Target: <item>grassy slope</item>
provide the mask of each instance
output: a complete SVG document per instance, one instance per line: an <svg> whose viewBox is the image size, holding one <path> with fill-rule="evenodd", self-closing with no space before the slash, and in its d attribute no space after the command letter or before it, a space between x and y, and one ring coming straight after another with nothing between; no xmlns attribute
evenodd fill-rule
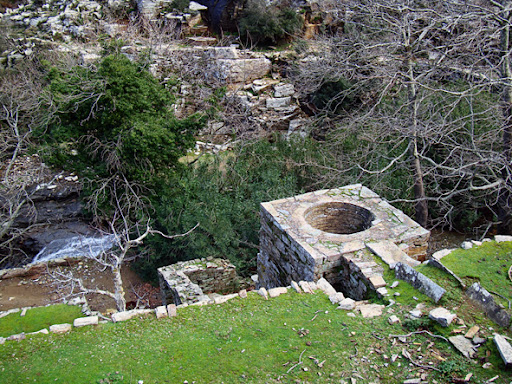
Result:
<svg viewBox="0 0 512 384"><path fill-rule="evenodd" d="M81 308L77 306L71 306L62 304L45 307L41 307L29 309L24 317L20 316L21 312L11 314L0 319L0 337L6 337L14 334L33 332L49 327L50 325L64 323L72 323L75 318L82 317Z"/></svg>
<svg viewBox="0 0 512 384"><path fill-rule="evenodd" d="M177 318L157 320L152 317L115 324L103 324L95 328L82 328L65 335L38 335L19 343L9 342L0 347L0 383L80 383L113 382L132 383L142 380L146 383L178 383L186 381L200 383L303 383L339 383L341 379L356 378L358 383L397 383L420 374L421 370L401 356L405 348L415 361L441 371L423 370L429 382L447 383L473 372L472 383L481 383L498 375L494 383L509 383L511 375L505 368L491 339L496 330L511 336L510 331L500 329L488 320L468 302L454 280L437 269L421 265L420 270L448 290L439 304L457 312L465 324L453 324L446 330L424 318L418 321L407 320L405 315L419 302L425 302L430 309L436 305L402 281L391 293L400 292L395 304L387 308L384 316L364 320L359 314L350 318L347 312L336 309L322 293L310 295L291 293L266 301L252 292L247 299L235 299L220 306L190 307L179 310ZM433 333L447 337L459 329L464 332L475 323L481 327L479 335L490 339L480 348L478 359L469 362L444 341L424 334L410 336L405 344L390 336L427 328ZM403 324L388 325L387 319L391 313L398 315ZM493 365L489 370L481 367L486 361ZM394 280L392 274L386 274L387 282ZM507 254L508 250L501 248L499 254ZM301 357L302 364L293 367ZM399 356L394 362L392 355Z"/></svg>

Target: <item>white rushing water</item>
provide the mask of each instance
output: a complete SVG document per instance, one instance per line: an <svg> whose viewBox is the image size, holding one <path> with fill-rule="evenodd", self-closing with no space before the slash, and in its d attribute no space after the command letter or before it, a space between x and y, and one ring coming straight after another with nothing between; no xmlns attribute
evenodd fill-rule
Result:
<svg viewBox="0 0 512 384"><path fill-rule="evenodd" d="M93 257L112 248L115 244L115 235L97 236L84 236L80 235L62 239L53 240L36 255L32 261L33 262L43 262L58 258L70 257L91 256Z"/></svg>

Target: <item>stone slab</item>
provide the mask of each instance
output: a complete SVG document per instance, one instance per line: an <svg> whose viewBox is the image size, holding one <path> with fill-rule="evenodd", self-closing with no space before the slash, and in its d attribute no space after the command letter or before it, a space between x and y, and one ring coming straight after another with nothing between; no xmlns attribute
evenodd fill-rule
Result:
<svg viewBox="0 0 512 384"><path fill-rule="evenodd" d="M415 260L410 257L401 249L393 242L389 240L383 240L385 241L373 242L369 242L365 244L372 252L378 256L388 265L390 269L394 269L394 268L398 262L401 262L408 265L413 267L421 264L419 261Z"/></svg>
<svg viewBox="0 0 512 384"><path fill-rule="evenodd" d="M501 335L497 334L495 334L494 339L494 341L499 352L504 362L506 367L512 367L512 347L508 341Z"/></svg>
<svg viewBox="0 0 512 384"><path fill-rule="evenodd" d="M429 318L437 322L443 327L448 327L457 316L446 309L442 307L439 307L434 309L429 312Z"/></svg>
<svg viewBox="0 0 512 384"><path fill-rule="evenodd" d="M395 274L397 279L403 280L407 282L420 291L432 299L436 302L440 300L446 291L446 290L441 287L430 279L424 275L415 270L408 265L404 264L400 262L396 264L395 269Z"/></svg>
<svg viewBox="0 0 512 384"><path fill-rule="evenodd" d="M60 334L69 332L72 328L72 325L67 323L63 323L65 324L56 324L52 325L49 327L49 331L52 333Z"/></svg>
<svg viewBox="0 0 512 384"><path fill-rule="evenodd" d="M76 327L80 327L94 325L98 325L99 318L97 317L99 316L87 316L89 317L76 318L73 323L73 326Z"/></svg>
<svg viewBox="0 0 512 384"><path fill-rule="evenodd" d="M376 289L383 287L384 287L387 285L382 275L374 275L369 278L370 282L375 288Z"/></svg>
<svg viewBox="0 0 512 384"><path fill-rule="evenodd" d="M467 358L472 358L476 355L476 351L473 344L470 340L466 338L462 335L459 335L455 336L449 337L449 340L452 345Z"/></svg>
<svg viewBox="0 0 512 384"><path fill-rule="evenodd" d="M247 291L248 290L244 289L240 291L239 290L238 296L239 294L239 297L243 299L243 298L247 298Z"/></svg>
<svg viewBox="0 0 512 384"><path fill-rule="evenodd" d="M467 289L466 293L472 301L478 305L486 314L489 318L497 324L503 327L508 327L511 322L511 316L504 310L497 305L493 298L491 294L477 283L474 283L471 287Z"/></svg>
<svg viewBox="0 0 512 384"><path fill-rule="evenodd" d="M357 309L360 311L363 318L371 318L381 316L383 311L385 307L384 305L374 304L362 304L357 306Z"/></svg>
<svg viewBox="0 0 512 384"><path fill-rule="evenodd" d="M282 294L286 294L287 292L287 288L283 287L276 287L268 290L268 294L270 298L274 298L279 296Z"/></svg>
<svg viewBox="0 0 512 384"><path fill-rule="evenodd" d="M151 309L135 309L137 310L132 310L120 312L115 312L117 313L112 314L111 318L114 323L128 320L140 315L144 315L153 312L153 310Z"/></svg>
<svg viewBox="0 0 512 384"><path fill-rule="evenodd" d="M494 240L499 243L500 242L512 242L512 236L508 235L495 235Z"/></svg>
<svg viewBox="0 0 512 384"><path fill-rule="evenodd" d="M330 300L332 304L336 305L336 304L340 305L338 304L345 299L345 298L343 294L344 293L338 292L334 294L329 296L329 300Z"/></svg>
<svg viewBox="0 0 512 384"><path fill-rule="evenodd" d="M300 280L299 285L305 293L312 294L313 292L313 291L310 286L309 282L305 281L301 281Z"/></svg>
<svg viewBox="0 0 512 384"><path fill-rule="evenodd" d="M291 283L291 287L298 293L302 293L302 289L300 287L297 283L298 282L296 282L292 280Z"/></svg>

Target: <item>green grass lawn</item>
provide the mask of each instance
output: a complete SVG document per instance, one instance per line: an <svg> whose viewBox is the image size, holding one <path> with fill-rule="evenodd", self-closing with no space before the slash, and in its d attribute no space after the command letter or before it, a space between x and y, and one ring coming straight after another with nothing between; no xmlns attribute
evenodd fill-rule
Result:
<svg viewBox="0 0 512 384"><path fill-rule="evenodd" d="M77 306L72 306L64 304L28 309L24 317L20 316L21 312L13 313L2 318L0 318L0 337L6 337L14 334L35 332L54 324L67 323L72 323L75 318L82 317L81 308Z"/></svg>
<svg viewBox="0 0 512 384"><path fill-rule="evenodd" d="M267 301L255 293L250 293L247 299L236 298L224 304L179 309L177 318L157 320L152 316L115 324L110 323L76 329L65 335L33 335L20 342L7 342L0 347L0 383L137 383L140 379L145 383L329 383L349 382L352 377L359 383L400 383L407 379L426 375L425 381L441 383L457 382L472 372L471 383L483 383L498 376L492 383L509 384L512 376L511 371L507 371L492 341L494 331L512 337L511 331L496 326L469 302L456 281L445 273L427 264L417 268L448 291L437 305L403 281L388 292L401 295L375 300L388 306L392 298L395 303L387 307L382 316L364 320L357 311L352 318L347 311L337 310L321 292L309 295L292 292ZM458 251L449 256L450 268L468 281L479 280L488 290L497 290L506 296L511 283L503 272L510 261L511 245L490 243L469 251ZM480 327L479 336L487 339L474 360L466 359L446 341L424 334L412 334L404 342L391 335L404 335L416 330L426 330L446 338L455 334L464 334L473 324ZM429 320L426 315L430 309L440 305L455 312L460 319L447 328L443 328ZM419 320L406 319L408 312L420 303L426 304L424 317ZM73 314L68 319L52 317L49 322L35 325L29 330L37 330L55 322L72 322ZM390 325L387 318L392 314L398 315L402 323ZM74 307L54 307L60 317ZM385 270L385 279L390 285L394 278L393 271ZM428 368L419 368L404 357L408 352L416 363ZM19 313L5 319L17 326ZM491 363L490 368L483 369L484 363Z"/></svg>
<svg viewBox="0 0 512 384"><path fill-rule="evenodd" d="M149 383L222 383L338 383L343 379L356 378L358 383L378 382L383 383L397 383L420 373L403 358L390 360L394 354L400 356L405 347L417 361L422 356L422 364L430 364L443 372L428 370L429 380L434 379L441 383L448 382L448 378L462 376L469 372L474 374L474 382L481 382L497 375L501 376L495 383L510 383L503 379L504 368L492 343L488 342L484 349L489 351L493 368L485 370L462 357L444 341L423 335L412 336L405 345L389 334L407 334L410 330L399 325L389 325L387 319L392 312L401 318L410 307L394 305L383 316L364 320L359 314L350 318L347 312L335 309L324 294L305 295L293 292L267 301L252 292L247 299L234 299L224 304L180 309L176 318L157 320L152 316L121 323L74 329L71 333L62 335L34 335L31 340L7 343L0 348L0 383L108 383L112 382L135 383L139 380Z"/></svg>

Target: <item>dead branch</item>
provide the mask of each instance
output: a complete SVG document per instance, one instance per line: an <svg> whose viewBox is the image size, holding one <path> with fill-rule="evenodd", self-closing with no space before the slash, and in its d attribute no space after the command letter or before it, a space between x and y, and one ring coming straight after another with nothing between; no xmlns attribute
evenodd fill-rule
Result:
<svg viewBox="0 0 512 384"><path fill-rule="evenodd" d="M302 357L304 353L306 350L305 348L301 353L299 357L299 362L291 367L291 368L288 369L287 373L290 373L293 369L299 365L300 365L304 362L302 362Z"/></svg>
<svg viewBox="0 0 512 384"><path fill-rule="evenodd" d="M432 337L441 339L447 342L450 342L446 338L440 335L437 335L430 332L426 330L421 330L423 331L418 331L412 332L408 334L404 335L390 335L387 337L392 338L406 338L411 336L415 334L423 334L425 333L431 336Z"/></svg>

